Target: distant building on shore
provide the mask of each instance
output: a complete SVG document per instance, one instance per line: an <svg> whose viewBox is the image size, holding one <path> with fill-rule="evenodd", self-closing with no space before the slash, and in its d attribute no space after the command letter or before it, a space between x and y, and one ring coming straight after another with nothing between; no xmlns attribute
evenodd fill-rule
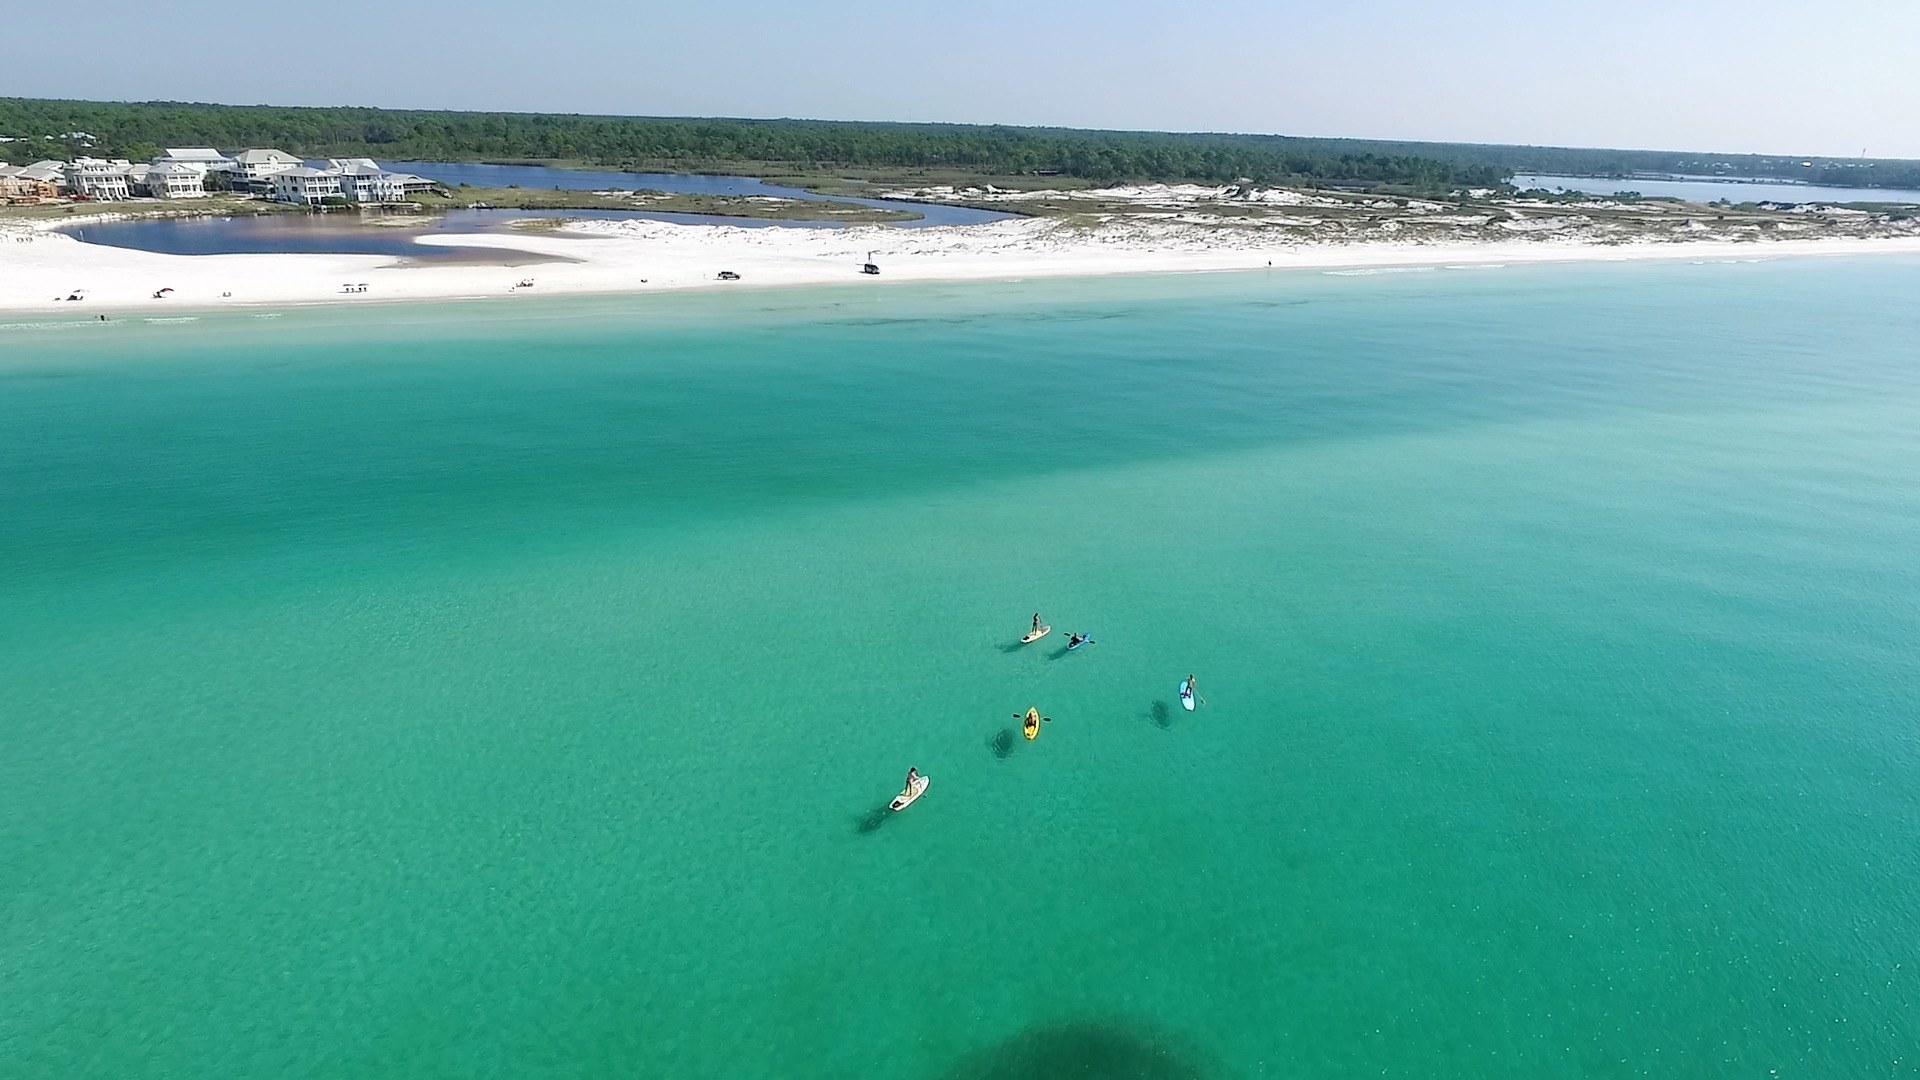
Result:
<svg viewBox="0 0 1920 1080"><path fill-rule="evenodd" d="M187 163L179 162L164 162L147 167L146 185L151 197L171 199L204 197L207 193L205 187L206 171Z"/></svg>
<svg viewBox="0 0 1920 1080"><path fill-rule="evenodd" d="M303 163L298 157L277 149L248 149L233 155L236 185L270 190L272 177L279 173L302 167Z"/></svg>
<svg viewBox="0 0 1920 1080"><path fill-rule="evenodd" d="M68 191L77 197L103 201L125 200L131 197L128 175L132 163L124 159L106 160L83 156L68 163L65 168Z"/></svg>
<svg viewBox="0 0 1920 1080"><path fill-rule="evenodd" d="M315 205L334 198L361 204L384 204L404 201L407 195L437 187L436 182L417 176L389 171L370 158L327 159L323 166L300 165L275 172L270 177L272 198L278 201Z"/></svg>
<svg viewBox="0 0 1920 1080"><path fill-rule="evenodd" d="M0 166L0 204L19 205L31 205L58 200L59 186L52 181L26 177L26 167L12 167Z"/></svg>
<svg viewBox="0 0 1920 1080"><path fill-rule="evenodd" d="M275 173L271 176L272 198L277 201L310 205L319 205L330 199L344 198L340 173L332 170L318 169L302 165Z"/></svg>
<svg viewBox="0 0 1920 1080"><path fill-rule="evenodd" d="M397 174L390 173L370 159L330 159L327 163L328 171L339 173L343 197L357 203L390 203L402 201L405 193Z"/></svg>
<svg viewBox="0 0 1920 1080"><path fill-rule="evenodd" d="M28 165L19 167L18 174L23 179L36 180L51 183L58 189L64 188L66 175L65 163L52 160L41 160Z"/></svg>
<svg viewBox="0 0 1920 1080"><path fill-rule="evenodd" d="M403 201L407 195L437 186L434 181L409 174L391 172L371 159L365 158L329 159L326 168L341 174L342 194L351 201L362 203L391 203Z"/></svg>
<svg viewBox="0 0 1920 1080"><path fill-rule="evenodd" d="M410 195L439 188L438 182L415 175L393 172L369 158L331 159L310 166L291 154L275 149L246 149L229 157L214 148L168 148L147 163L80 156L69 162L45 161L5 171L8 184L0 198L43 198L49 184L57 195L100 201L114 201L137 197L164 199L196 198L227 189L268 196L274 200L311 206L339 200L362 204L402 203Z"/></svg>
<svg viewBox="0 0 1920 1080"><path fill-rule="evenodd" d="M203 178L208 171L232 172L236 166L235 160L212 148L168 148L151 160L154 166L179 165L195 169Z"/></svg>

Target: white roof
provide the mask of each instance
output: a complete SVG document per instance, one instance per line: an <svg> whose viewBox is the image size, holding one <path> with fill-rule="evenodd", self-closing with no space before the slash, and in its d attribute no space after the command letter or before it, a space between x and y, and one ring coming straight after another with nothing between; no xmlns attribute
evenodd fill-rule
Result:
<svg viewBox="0 0 1920 1080"><path fill-rule="evenodd" d="M161 174L202 176L202 171L182 162L163 162L151 166L151 172ZM133 166L137 170L147 168L147 166Z"/></svg>
<svg viewBox="0 0 1920 1080"><path fill-rule="evenodd" d="M234 155L234 160L243 164L274 164L299 161L300 159L293 155L277 149L247 149Z"/></svg>
<svg viewBox="0 0 1920 1080"><path fill-rule="evenodd" d="M174 162L220 162L228 160L225 155L213 148L168 148L163 150L161 157Z"/></svg>
<svg viewBox="0 0 1920 1080"><path fill-rule="evenodd" d="M309 178L336 177L340 174L334 171L301 166L276 174L277 176Z"/></svg>
<svg viewBox="0 0 1920 1080"><path fill-rule="evenodd" d="M30 165L20 167L18 174L24 178L37 180L50 181L58 179L64 176L64 163L48 160L44 160Z"/></svg>

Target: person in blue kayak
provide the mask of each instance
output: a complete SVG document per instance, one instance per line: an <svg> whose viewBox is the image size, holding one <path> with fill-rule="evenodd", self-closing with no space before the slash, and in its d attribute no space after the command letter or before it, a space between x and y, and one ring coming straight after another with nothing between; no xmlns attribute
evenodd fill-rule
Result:
<svg viewBox="0 0 1920 1080"><path fill-rule="evenodd" d="M1082 635L1075 633L1070 633L1068 645L1069 648L1076 648L1089 640L1088 635Z"/></svg>

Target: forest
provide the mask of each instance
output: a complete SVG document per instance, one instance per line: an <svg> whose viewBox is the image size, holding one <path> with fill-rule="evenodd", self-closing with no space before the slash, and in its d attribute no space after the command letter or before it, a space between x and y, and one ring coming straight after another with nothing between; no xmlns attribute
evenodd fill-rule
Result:
<svg viewBox="0 0 1920 1080"><path fill-rule="evenodd" d="M987 176L1058 175L1094 181L1145 180L1228 182L1242 178L1263 182L1402 185L1424 189L1495 185L1503 178L1497 165L1420 156L1394 144L1246 135L1095 131L997 126L770 120L661 118L152 103L112 103L0 98L0 132L66 151L66 144L41 137L81 131L95 138L88 152L140 159L165 146L274 147L305 156L366 156L389 160L570 161L640 170L826 172L837 169L932 170Z"/></svg>
<svg viewBox="0 0 1920 1080"><path fill-rule="evenodd" d="M365 156L390 160L493 161L565 161L645 171L707 171L789 175L921 171L992 177L1055 175L1095 182L1133 181L1256 182L1368 186L1389 185L1429 191L1498 185L1518 172L1623 177L1636 173L1671 173L1800 180L1845 186L1920 187L1920 162L1681 152L1291 137L1274 135L1102 131L981 125L639 117L192 104L165 102L119 103L0 97L0 134L24 141L0 144L0 160L67 155L76 150L143 160L165 146L275 147L308 157ZM71 132L94 135L92 147L43 138Z"/></svg>

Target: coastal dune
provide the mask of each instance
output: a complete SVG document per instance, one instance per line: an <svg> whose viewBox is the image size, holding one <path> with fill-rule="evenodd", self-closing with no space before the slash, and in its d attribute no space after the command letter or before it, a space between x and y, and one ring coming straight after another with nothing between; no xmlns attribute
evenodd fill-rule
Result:
<svg viewBox="0 0 1920 1080"><path fill-rule="evenodd" d="M1920 252L1920 237L1597 243L1549 236L1496 242L1305 241L1276 229L1227 232L1170 221L1145 221L1090 228L1053 220L1018 219L985 224L904 230L880 226L819 229L687 225L649 220L579 222L559 231L433 235L420 243L501 251L501 263L420 261L377 255L311 254L170 255L92 244L53 231L0 231L0 311L64 312L643 292L670 289L1015 279L1024 277L1288 269L1347 269L1645 259L1710 259ZM882 272L876 277L859 272L870 255ZM555 261L517 266L527 253Z"/></svg>

